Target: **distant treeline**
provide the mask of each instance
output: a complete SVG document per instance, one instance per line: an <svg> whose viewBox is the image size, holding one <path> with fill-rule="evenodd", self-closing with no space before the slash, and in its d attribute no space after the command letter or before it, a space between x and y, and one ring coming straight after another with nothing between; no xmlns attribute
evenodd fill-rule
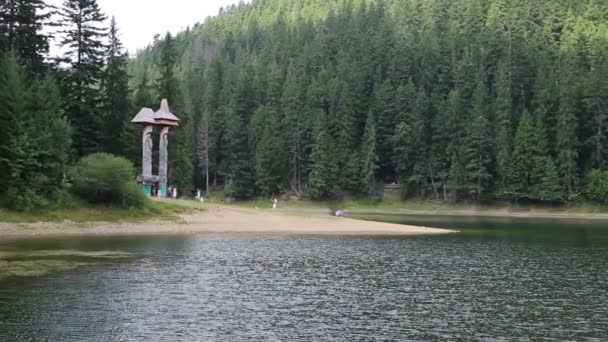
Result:
<svg viewBox="0 0 608 342"><path fill-rule="evenodd" d="M193 181L197 187L205 188L207 182L225 184L230 194L243 198L289 191L319 199L347 194L375 196L378 183L401 183L403 197L480 201L497 199L554 202L608 196L606 167L608 154L608 3L594 0L388 0L384 1L260 0L223 10L221 15L178 35L174 41L169 37L155 42L131 63L136 89L148 89L144 83L162 76L162 61L168 46L176 52L175 71L181 85L174 101L187 124L182 129L188 131L183 152L194 162ZM184 173L183 186L190 185L190 173Z"/></svg>

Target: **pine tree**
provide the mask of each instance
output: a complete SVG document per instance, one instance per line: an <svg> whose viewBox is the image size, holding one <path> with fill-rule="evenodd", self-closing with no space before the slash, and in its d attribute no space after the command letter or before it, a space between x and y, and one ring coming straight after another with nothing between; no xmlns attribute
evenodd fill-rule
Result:
<svg viewBox="0 0 608 342"><path fill-rule="evenodd" d="M175 44L173 36L168 31L162 43L161 57L159 66L160 70L160 75L156 82L157 89L160 99L167 99L172 108L178 109L178 104L181 99L179 92L179 82L175 75L175 71L177 59L177 54L175 50Z"/></svg>
<svg viewBox="0 0 608 342"><path fill-rule="evenodd" d="M539 200L554 203L563 202L566 197L566 195L563 183L560 178L553 158L549 157L544 157L544 168L538 192L537 192Z"/></svg>
<svg viewBox="0 0 608 342"><path fill-rule="evenodd" d="M592 154L592 168L599 169L605 169L608 165L608 123L608 52L606 48L608 41L608 25L604 25L599 28L597 33L590 43L590 68L586 84L588 96L585 101L586 107L591 114L593 118L590 123L592 132L588 142L591 146Z"/></svg>
<svg viewBox="0 0 608 342"><path fill-rule="evenodd" d="M377 127L378 153L380 172L387 179L392 176L394 168L392 161L391 154L392 146L391 139L394 133L394 125L396 113L395 104L395 91L394 87L389 80L385 80L381 85L376 85L373 96L373 111L376 116Z"/></svg>
<svg viewBox="0 0 608 342"><path fill-rule="evenodd" d="M285 144L275 130L271 121L264 129L260 137L255 152L256 187L260 190L260 194L264 196L276 195L284 189L284 182L287 166L286 159L284 155L285 150L281 147Z"/></svg>
<svg viewBox="0 0 608 342"><path fill-rule="evenodd" d="M505 196L509 198L518 199L526 198L529 199L533 198L532 188L535 184L535 178L538 178L536 167L537 160L540 156L536 154L537 140L535 121L526 110L522 115L515 135L513 153L509 164L506 185Z"/></svg>
<svg viewBox="0 0 608 342"><path fill-rule="evenodd" d="M312 147L310 157L310 172L308 176L308 194L313 199L326 199L336 196L336 176L334 165L334 161L330 152L331 138L327 129L327 120L323 111L318 111L313 131L313 136Z"/></svg>
<svg viewBox="0 0 608 342"><path fill-rule="evenodd" d="M40 152L39 163L40 167L39 171L41 176L37 177L39 184L35 185L31 181L29 185L44 195L52 195L55 190L59 187L70 162L72 128L64 114L59 89L54 79L48 76L46 78L36 82L33 87L32 96L30 103L32 107L32 114L34 117L36 135L34 141L34 145Z"/></svg>
<svg viewBox="0 0 608 342"><path fill-rule="evenodd" d="M492 179L491 169L492 161L492 143L491 130L487 112L487 95L485 86L481 80L479 80L472 101L472 120L467 130L468 134L465 144L466 145L464 153L466 175L466 187L469 194L472 199L479 201L484 198L490 188Z"/></svg>
<svg viewBox="0 0 608 342"><path fill-rule="evenodd" d="M31 209L39 205L41 196L51 196L59 185L68 160L68 153L70 142L70 128L63 116L57 88L50 78L40 81L28 82L17 58L13 54L9 54L0 61L0 122L4 128L0 133L2 140L0 147L0 194L6 192L9 206L19 210Z"/></svg>
<svg viewBox="0 0 608 342"><path fill-rule="evenodd" d="M370 197L374 198L376 194L376 173L379 168L379 162L377 153L376 130L376 126L373 113L370 111L367 118L364 130L362 149L361 153L363 157L362 164L362 168L363 182L366 186L366 192Z"/></svg>
<svg viewBox="0 0 608 342"><path fill-rule="evenodd" d="M118 31L115 19L112 16L109 34L110 42L107 48L106 57L106 66L103 77L101 86L103 95L102 103L103 109L103 149L107 152L119 155L124 155L132 142L130 138L131 128L130 120L131 116L128 96L129 94L127 67L128 57L124 51L118 36Z"/></svg>
<svg viewBox="0 0 608 342"><path fill-rule="evenodd" d="M100 106L99 85L103 75L105 48L104 40L107 35L107 30L103 25L107 17L102 13L96 0L65 0L61 12L62 37L61 44L65 50L62 61L70 66L63 83L62 91L65 101L64 105L66 113L71 122L74 129L74 144L77 152L80 156L103 150L103 131L104 123L100 114Z"/></svg>
<svg viewBox="0 0 608 342"><path fill-rule="evenodd" d="M401 87L397 90L398 106L397 123L391 140L393 145L392 154L396 172L399 176L403 199L411 195L411 187L410 183L416 161L418 157L418 146L420 134L422 130L422 125L417 114L413 113L416 94L413 84L410 82L407 86Z"/></svg>
<svg viewBox="0 0 608 342"><path fill-rule="evenodd" d="M506 185L507 175L510 163L512 141L511 140L511 120L512 102L510 74L507 67L506 63L500 63L498 69L498 74L495 87L497 92L496 99L496 139L495 143L496 149L496 160L497 172L500 179L499 188L504 188Z"/></svg>
<svg viewBox="0 0 608 342"><path fill-rule="evenodd" d="M159 66L160 74L156 82L159 98L157 104L163 99L167 99L169 103L171 111L177 115L180 119L180 127L172 130L171 136L172 138L169 147L169 182L181 189L181 194L189 194L193 189L194 167L195 152L194 149L194 137L197 127L194 127L194 123L184 104L183 94L179 80L175 73L177 57L174 38L170 33L167 33L162 43L161 57Z"/></svg>
<svg viewBox="0 0 608 342"><path fill-rule="evenodd" d="M557 157L558 167L564 183L568 190L568 193L572 195L576 190L578 174L578 168L577 164L579 155L577 134L578 126L578 121L575 112L575 105L571 94L565 94L566 90L561 91L563 96L560 100L560 107L557 124Z"/></svg>
<svg viewBox="0 0 608 342"><path fill-rule="evenodd" d="M46 68L45 57L49 50L49 38L43 31L43 27L48 20L51 14L43 0L6 0L0 3L0 51L5 51L14 50L17 55L24 64L29 76L42 76Z"/></svg>
<svg viewBox="0 0 608 342"><path fill-rule="evenodd" d="M304 94L306 90L302 82L302 77L299 73L294 64L290 64L285 83L282 101L282 107L285 114L283 125L285 140L287 143L289 163L290 187L296 194L300 194L304 191L305 171L305 151L309 134L310 120L307 116L304 100Z"/></svg>
<svg viewBox="0 0 608 342"><path fill-rule="evenodd" d="M0 184L0 193L6 192L10 187L14 187L19 180L20 168L25 167L19 165L15 154L22 151L16 149L22 137L22 130L26 129L28 123L24 120L28 107L28 95L29 90L25 82L24 76L17 58L12 52L1 58L0 71Z"/></svg>

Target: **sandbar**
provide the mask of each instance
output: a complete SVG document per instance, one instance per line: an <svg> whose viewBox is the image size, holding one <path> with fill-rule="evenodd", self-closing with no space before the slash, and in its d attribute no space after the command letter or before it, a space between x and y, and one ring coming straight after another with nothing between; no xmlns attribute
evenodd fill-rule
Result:
<svg viewBox="0 0 608 342"><path fill-rule="evenodd" d="M208 206L205 210L201 210L180 214L178 218L170 220L152 220L140 222L123 222L115 223L101 222L79 223L72 222L6 223L0 222L0 239L7 239L64 236L88 236L194 234L215 233L285 234L340 235L417 235L453 233L456 231L443 229L357 220L318 214L297 215L272 211L265 209L250 209L222 206Z"/></svg>

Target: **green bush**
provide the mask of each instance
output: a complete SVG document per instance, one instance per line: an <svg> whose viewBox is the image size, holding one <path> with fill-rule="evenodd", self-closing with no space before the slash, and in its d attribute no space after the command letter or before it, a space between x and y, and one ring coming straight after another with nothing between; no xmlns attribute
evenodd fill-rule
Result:
<svg viewBox="0 0 608 342"><path fill-rule="evenodd" d="M608 204L608 171L592 170L586 176L583 183L583 192L586 198L590 200L604 204Z"/></svg>
<svg viewBox="0 0 608 342"><path fill-rule="evenodd" d="M36 193L30 189L22 189L10 188L3 196L0 202L0 206L16 211L29 211L37 209L46 209L49 205L49 201L45 197L40 195Z"/></svg>
<svg viewBox="0 0 608 342"><path fill-rule="evenodd" d="M73 181L73 191L80 197L90 203L97 204L107 204L124 207L143 207L145 203L145 196L134 181L135 175L133 164L124 158L105 153L97 153L82 158L78 164L71 170L70 175Z"/></svg>

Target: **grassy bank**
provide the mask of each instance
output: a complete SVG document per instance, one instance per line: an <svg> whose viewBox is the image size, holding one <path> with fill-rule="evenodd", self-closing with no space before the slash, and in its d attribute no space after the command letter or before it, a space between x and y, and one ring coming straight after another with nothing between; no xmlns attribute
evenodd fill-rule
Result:
<svg viewBox="0 0 608 342"><path fill-rule="evenodd" d="M68 208L37 210L24 212L12 211L0 208L0 222L19 223L48 222L60 222L64 221L83 222L108 222L131 221L139 221L153 219L171 219L175 218L180 214L197 208L188 201L162 201L148 200L143 209L127 208L122 208L111 206L81 204Z"/></svg>
<svg viewBox="0 0 608 342"><path fill-rule="evenodd" d="M284 200L279 200L279 209L296 210L316 210L341 209L357 211L400 212L477 212L500 213L540 213L572 215L599 214L608 214L608 207L587 203L580 203L556 206L522 204L518 205L507 203L498 203L487 205L483 205L471 203L453 203L438 201L403 201L397 200L373 201L357 199L350 199L338 201ZM271 199L259 199L244 201L225 202L216 198L211 198L210 203L229 203L233 205L249 208L256 208L263 209L272 207Z"/></svg>

